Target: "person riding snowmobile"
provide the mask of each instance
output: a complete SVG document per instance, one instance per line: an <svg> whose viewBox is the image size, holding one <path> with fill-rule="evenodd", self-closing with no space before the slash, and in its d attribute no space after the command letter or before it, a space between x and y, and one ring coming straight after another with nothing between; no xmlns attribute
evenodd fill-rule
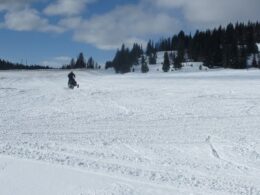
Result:
<svg viewBox="0 0 260 195"><path fill-rule="evenodd" d="M79 86L76 81L75 78L76 77L74 73L71 71L68 75L69 80L68 83L69 88L73 88L72 89L76 86L79 87Z"/></svg>

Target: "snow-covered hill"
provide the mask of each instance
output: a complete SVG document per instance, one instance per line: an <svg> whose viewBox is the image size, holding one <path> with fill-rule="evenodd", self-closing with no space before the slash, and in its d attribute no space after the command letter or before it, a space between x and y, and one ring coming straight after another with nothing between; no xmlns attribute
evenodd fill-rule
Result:
<svg viewBox="0 0 260 195"><path fill-rule="evenodd" d="M209 70L207 67L203 66L203 62L186 62L182 63L182 68L177 70L175 70L171 61L171 67L169 71L169 73L172 72L172 73L181 72L194 72L203 71L207 71ZM160 52L157 52L157 64L151 65L153 64L148 64L149 69L149 73L158 73L163 72L162 67L162 65L164 61L164 51ZM141 64L139 64L139 65L132 67L134 68L134 72L140 73L141 71ZM177 51L167 51L168 55L177 55ZM148 63L148 58L146 55L146 60ZM139 61L141 62L141 58Z"/></svg>
<svg viewBox="0 0 260 195"><path fill-rule="evenodd" d="M260 70L221 70L168 74L159 73L118 75L101 72L76 71L77 80L80 85L79 89L71 90L67 88L67 71L0 71L0 195L7 195L85 195L89 194L138 195L192 194L201 195L215 194L254 195L260 194L260 132Z"/></svg>

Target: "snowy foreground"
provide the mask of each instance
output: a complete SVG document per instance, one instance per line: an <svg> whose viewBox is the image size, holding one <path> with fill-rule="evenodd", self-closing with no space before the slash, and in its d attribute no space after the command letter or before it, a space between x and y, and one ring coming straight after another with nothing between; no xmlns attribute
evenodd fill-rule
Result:
<svg viewBox="0 0 260 195"><path fill-rule="evenodd" d="M139 195L208 194L260 195L260 70L240 71L222 70L217 71L190 73L163 73L116 75L81 71L76 73L80 88L71 91L66 87L68 71L0 71L0 195L88 195L92 194Z"/></svg>

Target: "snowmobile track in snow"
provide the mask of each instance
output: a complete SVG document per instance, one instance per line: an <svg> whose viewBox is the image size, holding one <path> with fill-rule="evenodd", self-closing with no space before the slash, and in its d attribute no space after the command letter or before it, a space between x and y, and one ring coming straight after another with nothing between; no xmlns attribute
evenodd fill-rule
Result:
<svg viewBox="0 0 260 195"><path fill-rule="evenodd" d="M260 137L259 130L260 102L256 100L260 98L260 72L241 71L227 72L223 71L224 76L217 72L190 74L163 74L149 75L129 74L124 76L88 73L81 71L76 71L77 79L81 86L78 90L66 90L67 80L67 71L32 71L20 72L5 71L0 73L8 87L0 83L0 156L9 156L16 158L57 165L116 178L121 178L121 182L111 187L121 193L124 189L129 194L140 194L126 181L134 181L164 188L169 190L197 194L215 194L260 195L260 182L258 172L260 168ZM0 163L0 170L6 167Z"/></svg>

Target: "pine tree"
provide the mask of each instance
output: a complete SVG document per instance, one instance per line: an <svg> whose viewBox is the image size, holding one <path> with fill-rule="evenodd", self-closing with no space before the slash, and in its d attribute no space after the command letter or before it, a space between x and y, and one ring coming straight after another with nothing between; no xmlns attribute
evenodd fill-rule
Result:
<svg viewBox="0 0 260 195"><path fill-rule="evenodd" d="M163 64L162 69L164 72L168 72L170 68L170 64L169 57L167 52L165 52L164 55L164 60Z"/></svg>
<svg viewBox="0 0 260 195"><path fill-rule="evenodd" d="M107 61L105 65L105 69L112 68L113 66L113 62L109 61Z"/></svg>
<svg viewBox="0 0 260 195"><path fill-rule="evenodd" d="M150 40L149 41L147 44L146 51L146 55L149 56L153 53L154 53L154 49L155 50L153 42Z"/></svg>
<svg viewBox="0 0 260 195"><path fill-rule="evenodd" d="M157 63L156 60L157 62L157 57L156 53L151 53L149 56L149 64L156 64Z"/></svg>
<svg viewBox="0 0 260 195"><path fill-rule="evenodd" d="M111 63L113 68L114 68L116 73L119 73L120 71L120 62L121 54L119 50L117 50L116 54L112 62Z"/></svg>
<svg viewBox="0 0 260 195"><path fill-rule="evenodd" d="M243 69L247 68L247 52L245 47L244 46L240 46L242 47L238 50L238 67L236 68Z"/></svg>
<svg viewBox="0 0 260 195"><path fill-rule="evenodd" d="M130 58L131 64L135 64L138 65L138 60L141 56L143 54L143 50L141 46L136 43L133 45L132 51L131 49L130 54Z"/></svg>
<svg viewBox="0 0 260 195"><path fill-rule="evenodd" d="M131 68L133 64L132 63L130 56L130 52L128 48L124 49L126 48L122 49L122 60L121 73L126 73L131 72Z"/></svg>
<svg viewBox="0 0 260 195"><path fill-rule="evenodd" d="M84 56L82 52L81 52L78 57L74 67L77 68L86 68L86 64Z"/></svg>
<svg viewBox="0 0 260 195"><path fill-rule="evenodd" d="M144 57L145 56L142 56L141 63L142 64L141 67L141 72L143 73L147 73L149 70L149 68Z"/></svg>
<svg viewBox="0 0 260 195"><path fill-rule="evenodd" d="M113 62L113 66L117 74L118 73L126 73L131 71L131 68L133 64L131 58L130 52L128 48L125 48L125 47L124 43L121 48L121 50L118 50L115 57L114 58L112 64Z"/></svg>
<svg viewBox="0 0 260 195"><path fill-rule="evenodd" d="M246 38L246 42L248 55L252 54L256 54L258 51L257 44L256 46L255 34L253 25L251 25L249 24L248 28L248 32Z"/></svg>
<svg viewBox="0 0 260 195"><path fill-rule="evenodd" d="M185 49L185 44L186 36L184 32L182 31L180 31L178 35L178 44L177 48L178 56L182 63L184 61Z"/></svg>
<svg viewBox="0 0 260 195"><path fill-rule="evenodd" d="M94 69L95 62L94 61L92 57L91 56L88 60L87 65L86 64L87 69Z"/></svg>

